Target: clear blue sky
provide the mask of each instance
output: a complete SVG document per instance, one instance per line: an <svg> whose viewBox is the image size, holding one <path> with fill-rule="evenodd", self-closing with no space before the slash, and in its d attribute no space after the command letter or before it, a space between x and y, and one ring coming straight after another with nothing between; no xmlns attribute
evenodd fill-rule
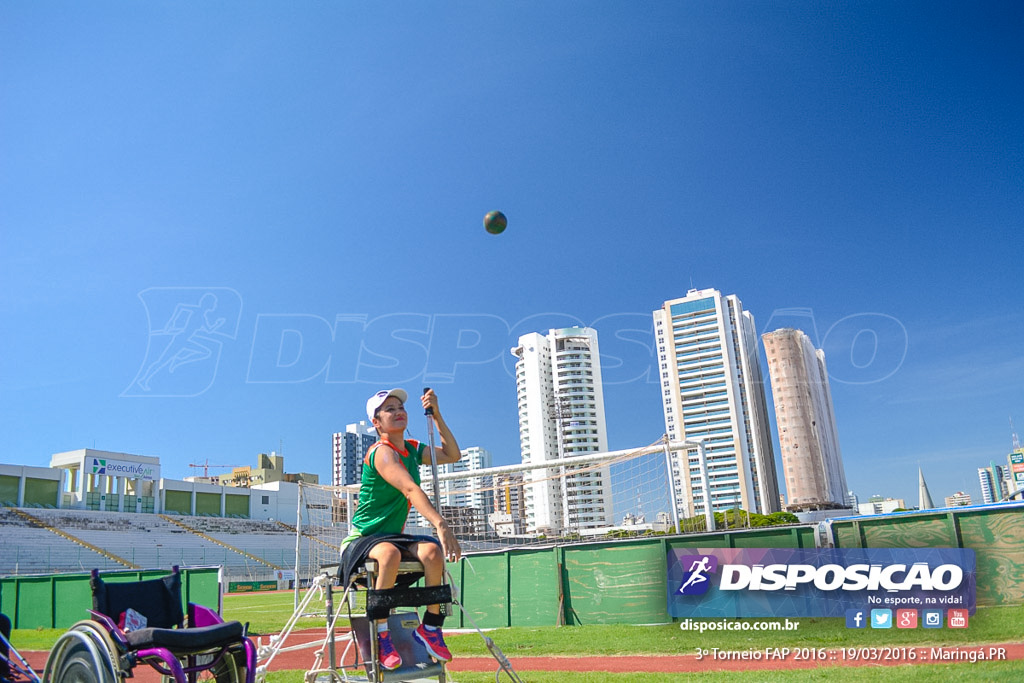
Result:
<svg viewBox="0 0 1024 683"><path fill-rule="evenodd" d="M651 335L651 310L695 285L738 295L762 332L789 324L807 330L827 352L848 483L863 498L876 493L917 501L917 467L922 467L936 501L960 489L979 497L976 468L1005 458L1011 446L1010 416L1024 432L1024 288L1021 263L1024 185L1024 6L1016 2L615 2L6 2L0 6L0 462L47 465L51 453L87 447L161 457L165 476L186 477L189 463L253 464L257 452L283 449L288 468L330 476L331 433L362 417L365 398L380 386L435 387L461 446L482 445L500 465L519 461L519 442L511 348L519 334L578 322L598 328L604 354L608 429L613 450L651 443L664 432ZM487 235L480 218L494 208L510 217L504 235ZM412 418L414 436L425 437L422 420Z"/></svg>

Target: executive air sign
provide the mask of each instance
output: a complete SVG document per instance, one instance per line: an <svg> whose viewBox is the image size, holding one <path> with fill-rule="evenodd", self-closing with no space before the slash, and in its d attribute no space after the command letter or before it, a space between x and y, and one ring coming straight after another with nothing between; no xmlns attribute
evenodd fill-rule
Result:
<svg viewBox="0 0 1024 683"><path fill-rule="evenodd" d="M669 615L673 617L843 617L848 609L881 608L959 608L975 612L975 556L973 550L952 548L834 549L741 549L692 548L669 550L667 598Z"/></svg>
<svg viewBox="0 0 1024 683"><path fill-rule="evenodd" d="M159 478L159 467L154 465L103 458L92 457L91 462L91 474L100 475L118 476L132 479L153 480Z"/></svg>

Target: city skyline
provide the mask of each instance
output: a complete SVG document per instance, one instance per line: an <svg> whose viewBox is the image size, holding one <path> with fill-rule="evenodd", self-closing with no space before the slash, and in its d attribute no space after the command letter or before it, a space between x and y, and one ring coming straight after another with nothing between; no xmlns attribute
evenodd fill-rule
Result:
<svg viewBox="0 0 1024 683"><path fill-rule="evenodd" d="M981 500L977 469L1005 460L1012 440L1008 417L1024 425L1024 297L1015 245L1024 225L1021 7L993 0L963 5L919 1L821 6L786 2L655 3L597 0L589 4L421 1L398 8L371 3L166 5L41 2L0 4L0 84L0 321L0 430L8 461L45 466L52 454L84 448L160 456L168 477L184 478L191 463L241 463L270 450L285 454L290 468L331 480L329 436L361 418L365 398L380 388L431 386L459 442L488 448L497 466L520 459L513 348L523 333L586 326L600 334L609 450L651 444L665 432L651 310L695 287L736 294L757 321L756 335L784 327L800 328L826 356L849 489L916 501L920 465L936 502L959 490ZM481 220L495 209L509 217L503 234L488 234ZM409 436L426 438L423 415L412 414ZM771 444L779 444L769 393Z"/></svg>

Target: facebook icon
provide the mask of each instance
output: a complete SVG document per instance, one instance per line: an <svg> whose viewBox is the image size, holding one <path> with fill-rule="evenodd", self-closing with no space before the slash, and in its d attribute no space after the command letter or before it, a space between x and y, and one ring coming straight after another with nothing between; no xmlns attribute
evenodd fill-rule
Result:
<svg viewBox="0 0 1024 683"><path fill-rule="evenodd" d="M866 628L866 618L864 610L854 609L848 609L846 612L846 628Z"/></svg>

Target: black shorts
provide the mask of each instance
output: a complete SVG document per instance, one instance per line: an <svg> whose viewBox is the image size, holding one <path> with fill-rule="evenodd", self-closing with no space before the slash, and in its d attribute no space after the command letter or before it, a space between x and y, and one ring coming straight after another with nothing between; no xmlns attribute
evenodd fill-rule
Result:
<svg viewBox="0 0 1024 683"><path fill-rule="evenodd" d="M349 586L352 576L363 566L373 547L382 542L389 543L397 547L401 551L403 559L417 559L411 547L418 543L432 543L440 547L440 542L433 536L400 534L375 534L367 536L360 537L350 543L342 554L339 570L339 578L342 586ZM398 575L395 587L405 587L413 584L423 576L422 571ZM357 583L365 586L365 580L359 579Z"/></svg>

